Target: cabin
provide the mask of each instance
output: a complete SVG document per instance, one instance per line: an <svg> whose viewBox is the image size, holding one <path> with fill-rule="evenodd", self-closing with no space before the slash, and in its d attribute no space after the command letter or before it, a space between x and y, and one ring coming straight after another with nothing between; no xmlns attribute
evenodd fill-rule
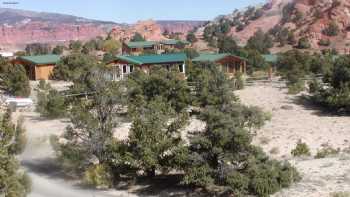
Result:
<svg viewBox="0 0 350 197"><path fill-rule="evenodd" d="M194 62L213 62L219 65L220 65L220 69L224 72L230 77L234 77L237 72L239 72L245 74L247 69L247 61L249 61L245 58L229 54L230 53L200 53L198 57L196 57L191 61Z"/></svg>
<svg viewBox="0 0 350 197"><path fill-rule="evenodd" d="M138 55L143 54L149 52L154 52L157 54L161 54L168 50L175 49L179 49L181 45L182 46L186 47L190 45L190 43L186 41L176 40L164 40L160 41L151 41L131 42L123 43L122 50L122 54L125 55Z"/></svg>
<svg viewBox="0 0 350 197"><path fill-rule="evenodd" d="M156 65L163 66L169 70L172 69L177 69L185 75L186 69L185 61L187 60L186 54L182 53L176 53L172 54L148 55L133 56L129 56L125 55L117 56L114 61L108 64L112 66L113 70L111 77L112 80L121 80L127 77L136 67L140 69L146 73L149 73L151 67Z"/></svg>
<svg viewBox="0 0 350 197"><path fill-rule="evenodd" d="M14 64L19 64L23 65L26 70L28 76L30 80L48 80L50 77L56 64L60 59L60 55L39 55L35 56L22 56L13 61Z"/></svg>

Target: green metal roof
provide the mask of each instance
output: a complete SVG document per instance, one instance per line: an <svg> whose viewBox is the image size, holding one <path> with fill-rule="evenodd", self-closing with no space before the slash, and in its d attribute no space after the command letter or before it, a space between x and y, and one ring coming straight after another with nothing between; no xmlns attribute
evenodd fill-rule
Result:
<svg viewBox="0 0 350 197"><path fill-rule="evenodd" d="M206 62L204 61L214 62L218 61L226 57L231 56L241 59L246 60L248 59L241 57L229 54L230 53L214 53L216 54L208 53L202 53L197 57L192 60L194 62Z"/></svg>
<svg viewBox="0 0 350 197"><path fill-rule="evenodd" d="M151 47L157 43L154 41L142 41L138 42L129 42L125 44L130 48L146 48Z"/></svg>
<svg viewBox="0 0 350 197"><path fill-rule="evenodd" d="M26 61L32 63L36 65L51 64L55 64L60 60L60 56L58 55L39 55L35 56L24 56L18 57L18 59Z"/></svg>
<svg viewBox="0 0 350 197"><path fill-rule="evenodd" d="M170 45L174 45L180 42L185 44L189 44L189 42L180 40L176 40L172 39L170 40L154 41L145 41L133 42L129 42L125 44L130 48L147 48L152 47L157 44L159 43L160 44Z"/></svg>
<svg viewBox="0 0 350 197"><path fill-rule="evenodd" d="M262 56L265 60L267 62L272 63L276 63L278 59L278 56L275 54L265 54L267 55L262 55Z"/></svg>
<svg viewBox="0 0 350 197"><path fill-rule="evenodd" d="M188 44L190 43L188 41L180 40L170 39L172 40L166 40L160 41L161 44L170 45L175 45L179 43Z"/></svg>
<svg viewBox="0 0 350 197"><path fill-rule="evenodd" d="M186 54L182 53L177 53L173 54L169 54L155 55L151 55L131 56L117 56L117 58L115 59L125 61L129 63L138 65L149 64L163 64L177 62L182 62L186 61L187 57Z"/></svg>

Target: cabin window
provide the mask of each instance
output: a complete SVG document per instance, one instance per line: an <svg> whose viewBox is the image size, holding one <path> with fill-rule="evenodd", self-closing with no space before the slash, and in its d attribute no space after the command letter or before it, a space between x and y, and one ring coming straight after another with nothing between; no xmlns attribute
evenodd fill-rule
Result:
<svg viewBox="0 0 350 197"><path fill-rule="evenodd" d="M183 73L184 72L183 67L183 65L178 65L179 69L179 72Z"/></svg>
<svg viewBox="0 0 350 197"><path fill-rule="evenodd" d="M133 72L133 68L134 70L133 65L130 65L129 70L130 68L130 73Z"/></svg>
<svg viewBox="0 0 350 197"><path fill-rule="evenodd" d="M166 65L166 68L169 72L170 70L170 65Z"/></svg>
<svg viewBox="0 0 350 197"><path fill-rule="evenodd" d="M127 73L127 66L125 65L123 65L123 73Z"/></svg>

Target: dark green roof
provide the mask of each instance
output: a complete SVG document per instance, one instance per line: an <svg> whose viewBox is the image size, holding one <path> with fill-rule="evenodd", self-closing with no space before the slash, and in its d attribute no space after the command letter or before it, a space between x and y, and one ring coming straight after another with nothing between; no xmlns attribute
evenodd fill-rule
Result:
<svg viewBox="0 0 350 197"><path fill-rule="evenodd" d="M267 55L262 55L262 56L265 60L267 62L272 63L276 63L278 59L278 56L275 54L265 54Z"/></svg>
<svg viewBox="0 0 350 197"><path fill-rule="evenodd" d="M179 43L187 44L191 44L187 41L179 40L170 39L172 40L164 40L159 42L159 43L167 45L175 45Z"/></svg>
<svg viewBox="0 0 350 197"><path fill-rule="evenodd" d="M241 57L232 55L228 53L202 53L197 57L192 60L194 62L206 62L204 61L214 62L218 61L226 57L231 56L241 59L246 60L248 59Z"/></svg>
<svg viewBox="0 0 350 197"><path fill-rule="evenodd" d="M129 42L125 44L130 48L144 48L153 47L154 44L155 46L156 42L154 41L142 41L138 42Z"/></svg>
<svg viewBox="0 0 350 197"><path fill-rule="evenodd" d="M151 55L131 56L117 56L117 58L115 59L125 61L131 64L141 65L146 64L162 64L178 62L182 62L186 61L187 57L186 54L182 53L178 53L174 54L169 54L155 55Z"/></svg>
<svg viewBox="0 0 350 197"><path fill-rule="evenodd" d="M18 59L26 61L32 63L36 65L51 64L55 64L60 60L60 56L58 55L39 55L35 56L24 56L18 57Z"/></svg>
<svg viewBox="0 0 350 197"><path fill-rule="evenodd" d="M133 42L129 42L125 44L130 48L147 48L152 47L157 44L174 45L180 42L185 44L189 44L189 42L185 41L171 39L171 40L154 41L145 41Z"/></svg>

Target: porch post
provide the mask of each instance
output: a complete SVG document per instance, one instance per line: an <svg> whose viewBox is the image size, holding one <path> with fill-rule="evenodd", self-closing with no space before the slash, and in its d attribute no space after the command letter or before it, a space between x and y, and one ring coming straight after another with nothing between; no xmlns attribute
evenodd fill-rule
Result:
<svg viewBox="0 0 350 197"><path fill-rule="evenodd" d="M246 74L247 68L247 64L246 63L248 62L244 61L244 74Z"/></svg>
<svg viewBox="0 0 350 197"><path fill-rule="evenodd" d="M182 66L183 70L183 72L186 76L186 68L185 61Z"/></svg>

